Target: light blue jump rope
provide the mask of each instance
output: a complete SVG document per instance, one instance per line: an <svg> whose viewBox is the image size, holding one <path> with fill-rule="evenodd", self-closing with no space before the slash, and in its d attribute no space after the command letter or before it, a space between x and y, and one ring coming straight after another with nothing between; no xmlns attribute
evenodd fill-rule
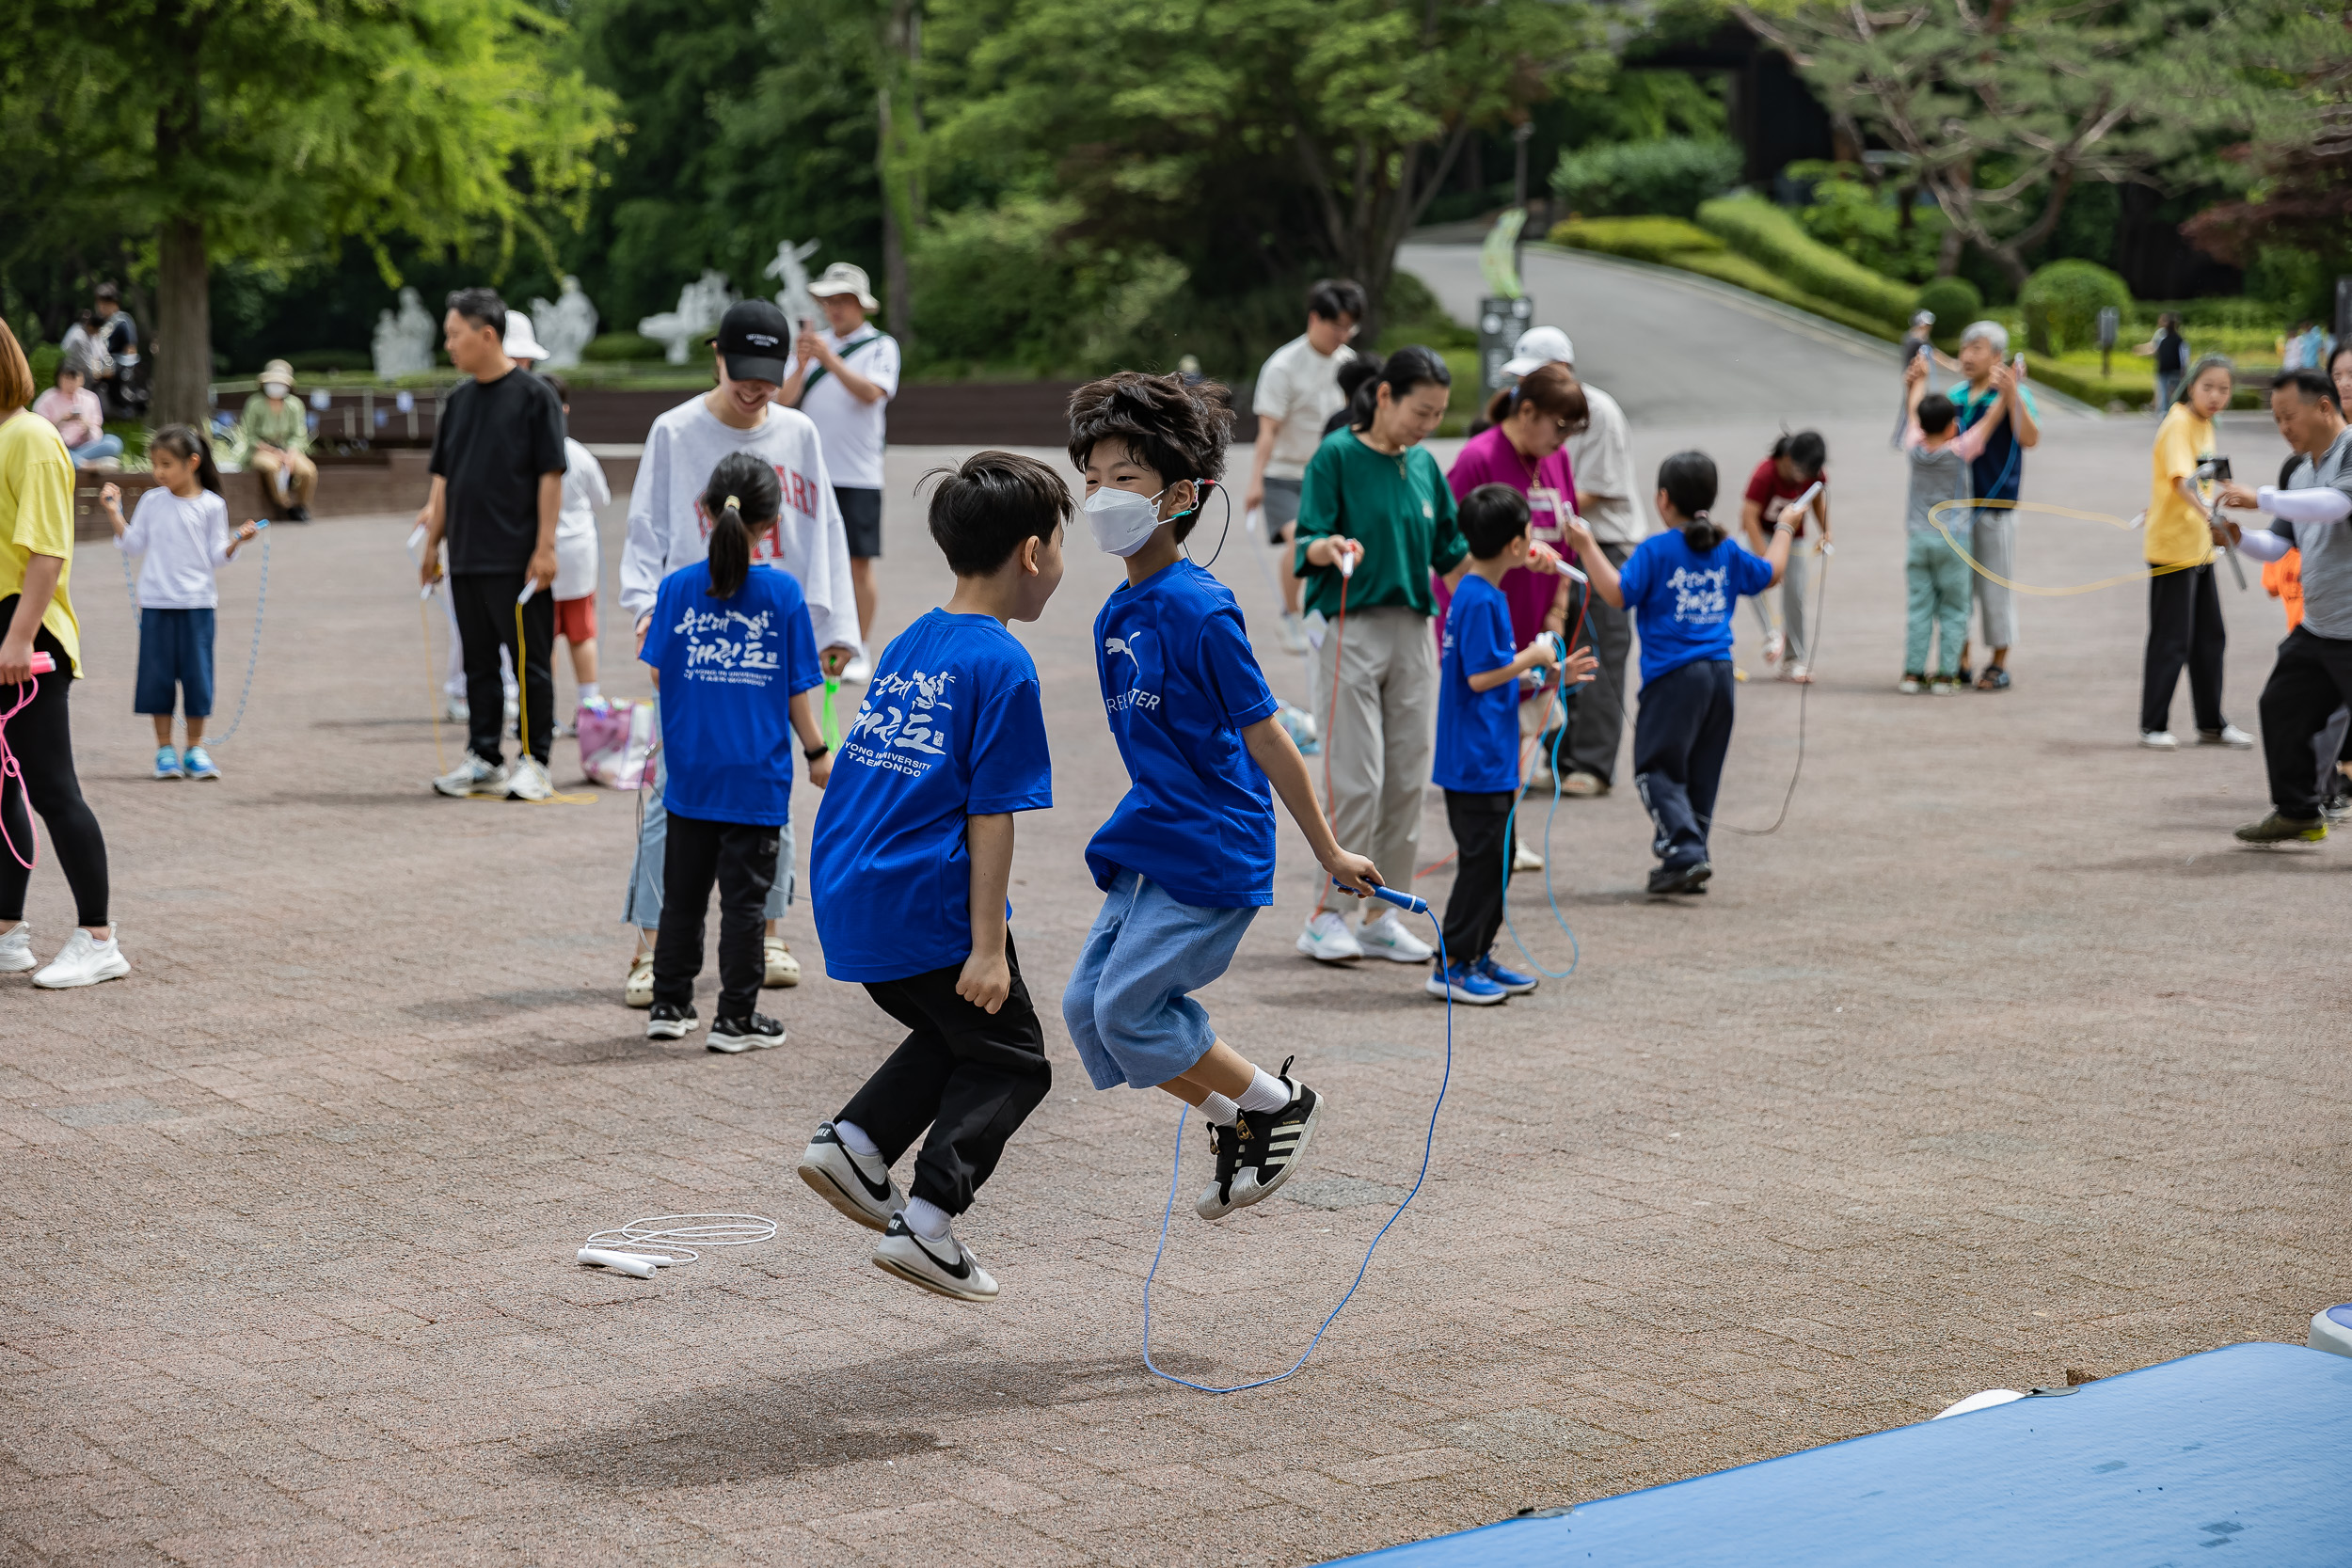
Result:
<svg viewBox="0 0 2352 1568"><path fill-rule="evenodd" d="M205 742L208 747L223 745L234 737L244 717L257 663L266 595L270 558L269 521L256 518L255 525L262 540L262 551L255 616L247 664L236 710L229 729L223 734ZM128 554L119 550L127 594L135 620L143 620L143 610L129 563Z"/></svg>

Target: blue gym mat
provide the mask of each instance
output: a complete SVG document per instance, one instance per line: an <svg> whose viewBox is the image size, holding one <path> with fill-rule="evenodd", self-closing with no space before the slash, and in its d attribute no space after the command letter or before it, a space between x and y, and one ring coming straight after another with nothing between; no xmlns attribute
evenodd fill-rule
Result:
<svg viewBox="0 0 2352 1568"><path fill-rule="evenodd" d="M1563 1516L1520 1518L1344 1560L1390 1568L1508 1568L1594 1563L1601 1568L1730 1563L1757 1568L1856 1564L2092 1564L2121 1568L2172 1568L2234 1562L2273 1567L2352 1564L2352 1359L2296 1346L2248 1342L1962 1416L1871 1434L1702 1477L1581 1505Z"/></svg>

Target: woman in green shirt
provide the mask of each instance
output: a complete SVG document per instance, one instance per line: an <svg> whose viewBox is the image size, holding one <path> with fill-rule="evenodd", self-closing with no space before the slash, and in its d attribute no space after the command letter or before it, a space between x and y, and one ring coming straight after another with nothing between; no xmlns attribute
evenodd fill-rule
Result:
<svg viewBox="0 0 2352 1568"><path fill-rule="evenodd" d="M308 454L310 442L307 416L301 404L291 398L294 372L286 361L275 358L262 368L260 389L248 398L240 416L241 432L248 447L246 466L262 477L265 489L275 492L289 520L308 521L308 502L316 488L317 469Z"/></svg>
<svg viewBox="0 0 2352 1568"><path fill-rule="evenodd" d="M1439 666L1428 622L1436 608L1429 576L1453 574L1467 557L1451 490L1436 460L1419 444L1435 431L1447 407L1451 373L1435 351L1415 344L1393 352L1359 395L1355 424L1326 438L1305 469L1295 548L1305 607L1333 625L1311 658L1319 717L1325 719L1331 822L1340 841L1369 855L1391 883L1407 886L1416 865L1423 791L1431 776ZM1373 903L1356 931L1334 911L1319 907L1296 942L1299 952L1329 963L1375 955L1402 962L1423 963L1433 953L1383 904Z"/></svg>

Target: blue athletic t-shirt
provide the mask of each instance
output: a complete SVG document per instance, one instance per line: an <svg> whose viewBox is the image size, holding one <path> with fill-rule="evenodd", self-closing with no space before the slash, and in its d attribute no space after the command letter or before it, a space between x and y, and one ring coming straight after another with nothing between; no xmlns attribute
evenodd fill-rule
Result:
<svg viewBox="0 0 2352 1568"><path fill-rule="evenodd" d="M876 664L864 704L845 733L812 830L810 880L816 923L831 977L861 983L898 979L961 963L973 950L966 817L1051 808L1051 769L1036 666L1026 649L994 617L932 610L890 641Z"/></svg>
<svg viewBox="0 0 2352 1568"><path fill-rule="evenodd" d="M1501 590L1475 573L1466 573L1455 591L1445 621L1433 781L1444 790L1496 794L1518 789L1518 684L1514 678L1481 693L1470 689L1468 676L1505 667L1515 659L1509 602Z"/></svg>
<svg viewBox="0 0 2352 1568"><path fill-rule="evenodd" d="M1149 878L1179 903L1216 909L1270 905L1275 851L1270 785L1238 732L1279 710L1254 657L1236 602L1225 586L1192 562L1180 560L1139 584L1121 585L1108 597L1094 625L1098 672L1110 728L1132 781L1130 789L1087 847L1087 863L1099 887L1106 888L1121 869Z"/></svg>
<svg viewBox="0 0 2352 1568"><path fill-rule="evenodd" d="M1756 594L1771 585L1771 564L1727 538L1704 556L1692 551L1678 530L1650 535L1639 545L1619 572L1625 608L1633 613L1641 646L1641 673L1647 682L1694 661L1730 658L1733 640L1732 610L1738 598Z"/></svg>
<svg viewBox="0 0 2352 1568"><path fill-rule="evenodd" d="M793 777L802 757L789 719L789 698L823 682L803 589L786 570L755 564L732 598L712 597L707 562L697 562L671 574L661 581L640 657L660 672L660 737L667 770L662 800L668 812L687 818L776 827L788 821Z"/></svg>

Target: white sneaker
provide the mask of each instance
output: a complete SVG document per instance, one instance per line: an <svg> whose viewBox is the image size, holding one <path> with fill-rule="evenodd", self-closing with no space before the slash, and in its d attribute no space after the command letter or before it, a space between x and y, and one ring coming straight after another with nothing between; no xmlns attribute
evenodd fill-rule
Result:
<svg viewBox="0 0 2352 1568"><path fill-rule="evenodd" d="M461 725L469 722L469 705L464 697L445 695L441 710L442 722Z"/></svg>
<svg viewBox="0 0 2352 1568"><path fill-rule="evenodd" d="M764 970L762 985L768 989L780 989L799 986L802 976L801 965L781 937L765 937L763 941Z"/></svg>
<svg viewBox="0 0 2352 1568"><path fill-rule="evenodd" d="M119 948L119 934L101 942L78 927L56 959L33 976L32 985L43 989L68 989L83 987L129 974L130 966Z"/></svg>
<svg viewBox="0 0 2352 1568"><path fill-rule="evenodd" d="M1394 912L1384 912L1377 919L1363 926L1357 936L1363 953L1405 963L1424 963L1434 956L1434 949L1408 931Z"/></svg>
<svg viewBox="0 0 2352 1568"><path fill-rule="evenodd" d="M505 795L510 799L531 802L546 801L554 792L546 767L534 758L526 755L517 759L507 769Z"/></svg>
<svg viewBox="0 0 2352 1568"><path fill-rule="evenodd" d="M818 1127L799 1164L796 1171L811 1189L850 1220L875 1230L887 1232L896 1214L905 1207L906 1199L879 1156L868 1158L858 1156L842 1142L830 1120Z"/></svg>
<svg viewBox="0 0 2352 1568"><path fill-rule="evenodd" d="M1310 649L1300 616L1297 612L1284 611L1279 618L1278 628L1279 637L1284 651L1295 655L1303 655Z"/></svg>
<svg viewBox="0 0 2352 1568"><path fill-rule="evenodd" d="M1323 962L1353 961L1364 957L1364 950L1341 915L1334 911L1326 911L1313 915L1295 943L1298 952Z"/></svg>
<svg viewBox="0 0 2352 1568"><path fill-rule="evenodd" d="M839 679L844 684L865 684L870 679L872 665L871 657L862 655L853 658L842 671Z"/></svg>
<svg viewBox="0 0 2352 1568"><path fill-rule="evenodd" d="M456 768L434 781L433 787L444 796L458 798L473 795L502 796L507 793L508 765L485 759L469 749Z"/></svg>
<svg viewBox="0 0 2352 1568"><path fill-rule="evenodd" d="M1516 843L1513 865L1514 872L1541 872L1544 868L1544 862L1540 854L1523 839Z"/></svg>
<svg viewBox="0 0 2352 1568"><path fill-rule="evenodd" d="M2169 731L2142 731L2138 743L2142 748L2164 751L2177 750L2179 742Z"/></svg>
<svg viewBox="0 0 2352 1568"><path fill-rule="evenodd" d="M998 1294L998 1285L951 1232L938 1241L927 1241L911 1231L901 1213L893 1216L883 1239L876 1246L870 1258L875 1265L903 1279L942 1295L957 1299L979 1302L993 1301Z"/></svg>
<svg viewBox="0 0 2352 1568"><path fill-rule="evenodd" d="M40 963L31 949L31 928L28 922L20 921L11 931L0 934L0 973L21 973L37 968Z"/></svg>
<svg viewBox="0 0 2352 1568"><path fill-rule="evenodd" d="M2202 745L2219 745L2237 750L2249 750L2254 746L2256 737L2233 725L2226 722L2218 732L2200 732L2199 743Z"/></svg>

